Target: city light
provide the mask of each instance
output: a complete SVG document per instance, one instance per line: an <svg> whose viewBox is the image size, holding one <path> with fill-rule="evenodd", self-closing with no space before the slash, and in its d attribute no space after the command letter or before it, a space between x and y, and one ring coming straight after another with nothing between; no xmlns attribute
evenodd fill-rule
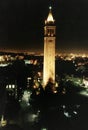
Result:
<svg viewBox="0 0 88 130"><path fill-rule="evenodd" d="M31 99L31 94L33 94L29 91L25 90L23 94L22 99L20 102L21 106L24 108L28 107L29 105L30 107L30 103L29 103Z"/></svg>
<svg viewBox="0 0 88 130"><path fill-rule="evenodd" d="M46 128L41 128L41 130L49 130Z"/></svg>
<svg viewBox="0 0 88 130"><path fill-rule="evenodd" d="M64 115L69 118L71 118L71 116L68 112L64 112Z"/></svg>
<svg viewBox="0 0 88 130"><path fill-rule="evenodd" d="M7 125L7 121L4 119L4 115L2 115L0 123L0 127L3 127Z"/></svg>
<svg viewBox="0 0 88 130"><path fill-rule="evenodd" d="M80 4L74 2L68 1L57 1L60 3L58 4L51 2L52 7L49 7L49 11L44 24L40 31L42 20L45 16L40 17L40 15L44 14L44 8L47 12L46 6L50 3L46 0L41 2L42 6L36 1L37 6L32 2L28 1L24 3L23 1L12 3L12 0L9 4L1 2L1 15L0 19L1 29L0 27L1 34L0 41L2 46L6 45L4 49L1 49L0 56L0 128L4 130L4 128L10 130L14 129L33 130L73 130L87 130L88 120L88 115L87 117L88 109L88 52L83 52L83 47L85 51L87 48L81 46L84 38L85 43L87 41L85 33L83 26L84 19L86 18L87 13L83 13L84 9L80 14L83 15L82 24L80 24L81 30L82 32L80 37L79 32L79 25L78 27L79 20ZM11 50L9 49L5 49L8 44L8 48L12 46ZM57 15L54 9L59 9ZM54 21L54 15L57 18ZM18 50L14 49L18 47ZM35 8L36 11L32 10ZM55 7L52 9L53 5ZM33 9L32 6L35 6ZM38 12L38 17L37 14L37 10ZM71 5L73 6L71 9ZM42 46L44 43L44 47Z"/></svg>

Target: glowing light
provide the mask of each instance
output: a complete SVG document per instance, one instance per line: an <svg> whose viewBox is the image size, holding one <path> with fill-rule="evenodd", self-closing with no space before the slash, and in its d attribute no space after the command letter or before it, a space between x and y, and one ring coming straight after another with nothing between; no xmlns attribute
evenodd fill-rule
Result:
<svg viewBox="0 0 88 130"><path fill-rule="evenodd" d="M37 91L36 94L37 95L39 95L41 93Z"/></svg>
<svg viewBox="0 0 88 130"><path fill-rule="evenodd" d="M6 87L8 90L8 85Z"/></svg>
<svg viewBox="0 0 88 130"><path fill-rule="evenodd" d="M65 105L62 106L64 110L66 107Z"/></svg>
<svg viewBox="0 0 88 130"><path fill-rule="evenodd" d="M36 89L37 88L34 84L33 88Z"/></svg>
<svg viewBox="0 0 88 130"><path fill-rule="evenodd" d="M84 82L86 89L88 86L88 79L86 80L87 79L83 79L83 84Z"/></svg>
<svg viewBox="0 0 88 130"><path fill-rule="evenodd" d="M28 117L28 121L31 122L36 122L38 119L38 115L36 114L29 114Z"/></svg>
<svg viewBox="0 0 88 130"><path fill-rule="evenodd" d="M77 115L77 112L75 111L72 112Z"/></svg>
<svg viewBox="0 0 88 130"><path fill-rule="evenodd" d="M23 98L21 99L27 102L29 102L29 99L31 95L31 92L24 91Z"/></svg>
<svg viewBox="0 0 88 130"><path fill-rule="evenodd" d="M1 128L2 127L6 126L7 122L8 121L4 120L4 115L2 115L0 123Z"/></svg>
<svg viewBox="0 0 88 130"><path fill-rule="evenodd" d="M31 80L33 78L29 77L28 76L27 80Z"/></svg>
<svg viewBox="0 0 88 130"><path fill-rule="evenodd" d="M52 7L50 5L49 10L50 10L46 21L45 22L45 23L49 23L50 22L54 23L55 20L53 19L52 10L51 12Z"/></svg>
<svg viewBox="0 0 88 130"><path fill-rule="evenodd" d="M33 64L36 65L37 64L37 60L35 60Z"/></svg>
<svg viewBox="0 0 88 130"><path fill-rule="evenodd" d="M71 118L71 116L68 112L64 112L64 115L69 118Z"/></svg>
<svg viewBox="0 0 88 130"><path fill-rule="evenodd" d="M24 108L31 105L30 104L29 102L31 98L31 95L32 93L26 90L27 91L24 91L21 103L21 106Z"/></svg>
<svg viewBox="0 0 88 130"><path fill-rule="evenodd" d="M40 111L39 109L37 112L38 113L33 113L28 115L28 121L31 122L38 122Z"/></svg>
<svg viewBox="0 0 88 130"><path fill-rule="evenodd" d="M47 128L41 128L41 130L47 130Z"/></svg>
<svg viewBox="0 0 88 130"><path fill-rule="evenodd" d="M58 87L58 83L56 81L55 87Z"/></svg>
<svg viewBox="0 0 88 130"><path fill-rule="evenodd" d="M40 73L42 72L38 72L38 75L40 78L42 74Z"/></svg>
<svg viewBox="0 0 88 130"><path fill-rule="evenodd" d="M52 8L50 5L49 7L50 11Z"/></svg>
<svg viewBox="0 0 88 130"><path fill-rule="evenodd" d="M14 84L13 84L6 85L6 88L9 89L14 89L15 87L15 85Z"/></svg>
<svg viewBox="0 0 88 130"><path fill-rule="evenodd" d="M82 96L87 96L88 98L88 91L86 90L82 91L78 94L84 95Z"/></svg>
<svg viewBox="0 0 88 130"><path fill-rule="evenodd" d="M11 89L11 85L9 85L10 90Z"/></svg>
<svg viewBox="0 0 88 130"><path fill-rule="evenodd" d="M51 12L50 12L47 19L47 22L54 22L54 20Z"/></svg>
<svg viewBox="0 0 88 130"><path fill-rule="evenodd" d="M15 85L12 85L13 90L15 87Z"/></svg>

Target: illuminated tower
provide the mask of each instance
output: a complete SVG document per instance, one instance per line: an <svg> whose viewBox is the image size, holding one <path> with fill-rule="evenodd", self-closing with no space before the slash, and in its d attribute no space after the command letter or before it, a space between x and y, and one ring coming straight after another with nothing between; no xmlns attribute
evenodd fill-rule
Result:
<svg viewBox="0 0 88 130"><path fill-rule="evenodd" d="M44 59L43 74L43 80L44 86L46 85L49 80L51 80L54 84L55 80L55 40L56 36L55 38L56 31L55 20L54 21L52 13L52 9L53 8L49 7L49 13L47 19L45 20L44 35Z"/></svg>

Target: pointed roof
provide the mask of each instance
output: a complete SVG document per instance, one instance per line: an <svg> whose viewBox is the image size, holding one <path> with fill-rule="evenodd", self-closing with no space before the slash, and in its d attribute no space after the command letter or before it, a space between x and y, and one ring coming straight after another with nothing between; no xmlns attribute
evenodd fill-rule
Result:
<svg viewBox="0 0 88 130"><path fill-rule="evenodd" d="M52 13L52 7L50 5L49 9L49 13L47 19L45 23L54 23L55 20L54 19Z"/></svg>

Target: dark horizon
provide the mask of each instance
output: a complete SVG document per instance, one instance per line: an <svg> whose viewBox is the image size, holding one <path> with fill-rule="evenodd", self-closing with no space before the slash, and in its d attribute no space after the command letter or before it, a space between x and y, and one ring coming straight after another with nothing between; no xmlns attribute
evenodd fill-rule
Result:
<svg viewBox="0 0 88 130"><path fill-rule="evenodd" d="M88 11L87 6L88 2L86 0L82 1L77 0L71 1L73 0L63 1L59 0L52 1L54 0L49 1L45 0L40 1L36 1L32 0L32 1L17 0L13 1L9 0L10 1L2 0L4 1L1 0L0 5L1 5L0 22L0 50L16 50L20 51L23 50L38 52L38 51L43 52L43 48L44 44L43 39L43 33L44 21L47 17L49 10L48 8L51 4L54 18L56 22L56 52L64 52L87 53L88 47L88 37L87 39L88 31Z"/></svg>

